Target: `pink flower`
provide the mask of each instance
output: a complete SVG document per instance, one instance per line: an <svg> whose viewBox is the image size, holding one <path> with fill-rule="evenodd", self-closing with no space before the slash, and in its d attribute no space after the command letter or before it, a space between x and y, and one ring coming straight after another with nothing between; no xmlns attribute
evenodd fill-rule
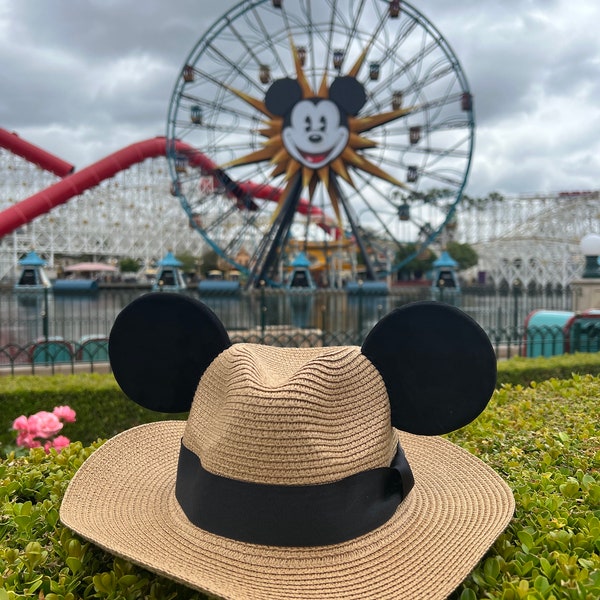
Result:
<svg viewBox="0 0 600 600"><path fill-rule="evenodd" d="M34 437L46 439L53 437L63 428L63 424L55 414L45 411L40 411L28 418L28 432Z"/></svg>
<svg viewBox="0 0 600 600"><path fill-rule="evenodd" d="M76 412L68 406L58 406L53 409L53 414L57 416L61 420L68 423L75 422L76 418Z"/></svg>
<svg viewBox="0 0 600 600"><path fill-rule="evenodd" d="M58 435L54 440L52 444L52 447L59 451L70 444L70 440L66 437L62 435Z"/></svg>
<svg viewBox="0 0 600 600"><path fill-rule="evenodd" d="M26 416L22 415L16 419L14 420L12 425L12 429L19 431L25 432L28 431L28 420Z"/></svg>
<svg viewBox="0 0 600 600"><path fill-rule="evenodd" d="M68 406L56 406L52 412L40 411L28 417L22 415L13 421L13 429L18 432L16 441L17 445L27 449L43 446L47 454L53 447L59 452L65 447L70 444L70 440L62 435L57 435L63 427L62 419L66 422L75 422L76 412Z"/></svg>
<svg viewBox="0 0 600 600"><path fill-rule="evenodd" d="M26 432L20 432L17 436L16 443L20 446L26 448L31 448L40 447L41 443L37 440L30 434Z"/></svg>

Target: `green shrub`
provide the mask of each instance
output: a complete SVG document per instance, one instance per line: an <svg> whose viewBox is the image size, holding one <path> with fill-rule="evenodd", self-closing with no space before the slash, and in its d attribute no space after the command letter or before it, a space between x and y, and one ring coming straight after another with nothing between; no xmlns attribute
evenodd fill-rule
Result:
<svg viewBox="0 0 600 600"><path fill-rule="evenodd" d="M105 439L138 424L169 418L185 418L185 414L167 416L142 408L128 400L118 386L112 374L86 374L58 375L50 376L28 376L0 377L0 449L14 449L15 434L11 429L12 421L21 414L29 415L40 410L49 410L58 405L69 405L77 412L77 422L65 426L64 434L72 440L79 440L86 446L99 438ZM549 358L514 358L498 363L498 386L509 383L527 386L533 381L542 381L552 377L567 378L573 373L600 375L600 353L563 355Z"/></svg>
<svg viewBox="0 0 600 600"><path fill-rule="evenodd" d="M190 590L132 565L126 561L112 556L84 541L60 524L58 511L61 499L69 481L79 466L100 443L85 447L77 441L57 454L53 449L48 456L41 448L32 449L26 458L10 456L0 466L0 541L0 600L10 600L18 598L38 598L48 600L74 600L79 598L132 599L207 599L205 595Z"/></svg>
<svg viewBox="0 0 600 600"><path fill-rule="evenodd" d="M598 425L600 389L600 377L575 375L569 380L551 379L528 387L504 385L496 392L487 410L473 423L448 437L488 463L505 478L513 490L516 501L516 515L509 527L453 597L462 600L485 598L508 600L568 599L577 600L597 600L600 596L600 431Z"/></svg>
<svg viewBox="0 0 600 600"><path fill-rule="evenodd" d="M528 386L533 381L541 382L551 378L568 379L573 373L582 374L600 375L600 353L576 353L547 357L538 357L534 358L516 357L498 363L498 386L508 384Z"/></svg>

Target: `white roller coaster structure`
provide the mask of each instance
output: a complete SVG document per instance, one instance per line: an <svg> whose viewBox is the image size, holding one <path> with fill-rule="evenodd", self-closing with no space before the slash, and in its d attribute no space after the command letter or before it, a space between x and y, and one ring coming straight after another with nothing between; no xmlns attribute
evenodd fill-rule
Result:
<svg viewBox="0 0 600 600"><path fill-rule="evenodd" d="M148 159L121 172L0 239L0 281L11 281L19 270L18 259L33 248L47 259L50 268L56 267L56 256L89 257L117 261L125 257L139 258L148 266L171 250L176 253L188 253L199 257L208 249L200 236L190 228L187 216L171 193L166 158ZM474 270L485 274L486 283L545 287L565 287L580 274L583 262L579 246L580 239L589 232L600 232L600 191L582 191L500 196L494 193L479 201L463 201L458 207L455 240L473 245L479 256L479 263ZM0 211L54 184L59 178L5 149L0 149Z"/></svg>
<svg viewBox="0 0 600 600"><path fill-rule="evenodd" d="M479 256L478 271L484 274L489 283L513 285L516 281L524 286L551 287L565 287L582 273L583 259L579 246L581 238L588 233L600 232L600 191L575 191L565 192L513 195L504 197L494 194L476 202L463 202L458 211L458 240L473 245Z"/></svg>
<svg viewBox="0 0 600 600"><path fill-rule="evenodd" d="M191 229L187 217L171 194L166 158L151 158L120 172L62 205L39 217L0 239L0 280L11 280L19 270L18 259L32 249L47 259L50 270L57 266L56 256L77 257L85 255L95 259L116 260L127 257L140 259L147 267L171 250L176 254L185 253L200 257L207 247L198 234ZM57 182L58 178L8 151L0 149L0 211Z"/></svg>

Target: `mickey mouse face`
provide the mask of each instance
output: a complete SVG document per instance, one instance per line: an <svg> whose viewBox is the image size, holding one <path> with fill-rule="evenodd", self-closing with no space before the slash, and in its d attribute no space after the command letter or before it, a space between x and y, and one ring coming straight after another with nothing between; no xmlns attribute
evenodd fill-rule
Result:
<svg viewBox="0 0 600 600"><path fill-rule="evenodd" d="M367 99L363 86L354 77L337 77L329 88L329 98L303 98L302 90L298 82L289 78L276 80L268 90L265 99L265 105L272 114L283 117L282 137L283 145L292 158L310 169L318 169L326 165L339 156L347 145L349 140L348 117L356 115Z"/></svg>
<svg viewBox="0 0 600 600"><path fill-rule="evenodd" d="M313 169L317 169L329 163L337 157L347 145L349 137L348 128L340 123L342 119L338 106L330 100L322 99L307 99L299 101L293 108L290 115L290 125L284 128L282 135L283 144L291 156L303 165Z"/></svg>

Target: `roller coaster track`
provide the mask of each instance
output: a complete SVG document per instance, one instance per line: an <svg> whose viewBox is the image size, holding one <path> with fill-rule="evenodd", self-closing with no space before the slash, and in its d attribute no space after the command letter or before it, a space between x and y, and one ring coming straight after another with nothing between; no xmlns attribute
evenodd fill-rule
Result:
<svg viewBox="0 0 600 600"><path fill-rule="evenodd" d="M135 143L119 150L91 165L75 172L73 166L36 146L23 140L17 135L0 128L0 146L54 174L63 179L0 212L0 238L99 184L134 165L150 158L166 156L168 143L166 137L157 137ZM243 195L278 202L282 192L279 188L247 181L225 187L229 196ZM209 158L196 149L181 141L176 141L174 151L187 156L189 166L200 168L204 172L210 174L222 184L223 174ZM312 206L305 200L301 200L297 212L322 217L322 212L317 208Z"/></svg>
<svg viewBox="0 0 600 600"><path fill-rule="evenodd" d="M39 147L19 137L16 133L0 128L0 147L4 148L17 155L47 171L52 173L62 178L70 174L75 170L74 166Z"/></svg>

